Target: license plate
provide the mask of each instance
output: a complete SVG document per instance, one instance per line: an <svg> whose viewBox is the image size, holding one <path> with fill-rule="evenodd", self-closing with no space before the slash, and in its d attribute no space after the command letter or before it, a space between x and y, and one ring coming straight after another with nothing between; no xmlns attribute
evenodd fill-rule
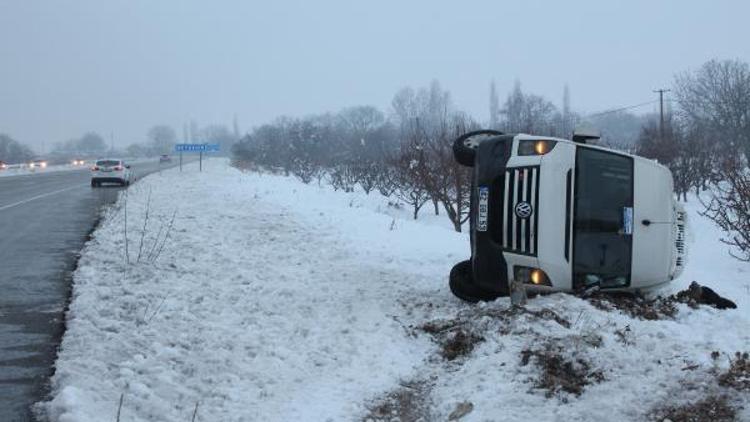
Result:
<svg viewBox="0 0 750 422"><path fill-rule="evenodd" d="M489 187L479 187L478 190L478 198L479 196L478 206L477 231L487 231L488 219L488 211Z"/></svg>

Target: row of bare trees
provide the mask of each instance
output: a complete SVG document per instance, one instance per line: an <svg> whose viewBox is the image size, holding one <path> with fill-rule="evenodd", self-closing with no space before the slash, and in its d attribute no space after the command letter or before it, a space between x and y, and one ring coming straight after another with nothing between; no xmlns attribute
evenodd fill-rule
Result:
<svg viewBox="0 0 750 422"><path fill-rule="evenodd" d="M0 162L7 164L25 162L33 158L34 154L30 148L22 143L5 134L0 133Z"/></svg>
<svg viewBox="0 0 750 422"><path fill-rule="evenodd" d="M270 123L256 128L234 146L233 155L237 165L272 169L297 176L304 182L330 183L335 189L351 191L357 186L367 193L378 192L408 205L415 219L427 204L434 213L445 213L457 231L467 219L470 183L468 171L453 160L450 142L462 133L479 128L477 121L454 106L450 94L434 81L428 86L417 89L405 88L395 93L388 115L371 106L353 107L338 112L300 118L281 117ZM673 170L676 192L685 201L690 190L701 192L713 186L725 188L728 180L745 180L750 149L750 72L746 63L735 61L710 61L698 70L677 75L674 85L675 102L668 110L663 130L654 116L643 118L624 113L608 113L588 120L605 122L611 129L610 139L630 149L631 127L641 125L635 150L641 155L657 159ZM584 118L571 110L568 89L563 94L563 105L560 109L543 97L523 92L517 82L504 102L500 102L493 84L490 91L490 127L506 131L567 137L575 124ZM744 200L731 203L717 195L708 200L708 211L716 208L729 210L723 225L729 234L727 241L747 252L746 257L750 259L750 243L745 250L734 239L741 239L742 227L750 227L750 193L731 190L727 197L738 194Z"/></svg>
<svg viewBox="0 0 750 422"><path fill-rule="evenodd" d="M284 117L255 129L234 146L233 155L237 165L248 167L260 166L294 175L304 182L330 183L334 189L351 191L357 186L366 193L377 192L408 206L415 220L428 203L435 214L445 213L458 232L467 218L470 186L469 171L454 162L452 154L452 140L465 131L480 127L470 116L455 108L448 91L442 89L437 81L428 86L417 89L405 88L396 93L392 102L392 111L387 115L371 106L351 107L339 112L296 119Z"/></svg>
<svg viewBox="0 0 750 422"><path fill-rule="evenodd" d="M711 60L696 70L677 75L673 85L675 100L671 111L667 114L662 135L656 118L652 118L641 130L637 150L639 154L657 159L671 169L675 180L675 190L683 200L687 200L687 194L692 188L705 207L704 214L716 222L725 232L723 241L736 249L732 255L750 262L750 171L747 166L750 159L750 67L747 63L735 60Z"/></svg>
<svg viewBox="0 0 750 422"><path fill-rule="evenodd" d="M399 90L392 99L390 112L386 114L371 106L350 107L339 112L298 118L282 117L254 129L237 143L233 149L234 164L245 167L271 169L297 177L304 182L328 183L338 190L351 191L357 186L367 193L377 192L409 207L415 220L426 205L433 213L446 215L458 232L468 218L470 194L470 172L453 160L452 141L463 133L482 128L475 119L455 107L449 92L434 81L427 86L416 89L409 87ZM517 82L501 104L493 83L490 89L490 127L504 131L567 137L581 116L571 111L569 90L565 87L561 109L543 97L522 91L520 82Z"/></svg>

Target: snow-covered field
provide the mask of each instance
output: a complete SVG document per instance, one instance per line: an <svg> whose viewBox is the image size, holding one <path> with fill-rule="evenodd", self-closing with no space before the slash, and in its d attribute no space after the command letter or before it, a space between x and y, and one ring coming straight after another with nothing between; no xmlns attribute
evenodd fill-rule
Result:
<svg viewBox="0 0 750 422"><path fill-rule="evenodd" d="M719 384L717 376L727 371L733 352L750 350L750 283L747 265L729 258L715 228L696 213L696 202L688 203L694 239L685 275L661 293L676 293L695 279L737 302L738 310L721 310L703 306L696 310L679 303L675 316L652 321L593 306L590 302L563 293L530 300L524 311L511 309L508 299L472 306L451 297L446 278L453 264L469 256L468 235L453 232L446 217L431 216L427 206L418 222L377 194L345 193L279 176L242 173L216 158L206 163L202 174L193 163L182 174L173 169L140 180L108 212L80 258L65 334L53 382L53 398L37 408L52 421L103 421L158 421L230 421L446 420L452 417L467 421L640 420L664 414L662 410L716 397L737 410L737 420L750 420L750 392ZM580 385L567 388L559 379L572 372Z"/></svg>

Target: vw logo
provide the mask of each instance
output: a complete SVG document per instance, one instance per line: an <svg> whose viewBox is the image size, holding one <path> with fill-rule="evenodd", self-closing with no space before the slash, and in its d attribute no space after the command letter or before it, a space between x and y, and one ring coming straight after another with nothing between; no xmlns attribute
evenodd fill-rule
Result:
<svg viewBox="0 0 750 422"><path fill-rule="evenodd" d="M515 208L515 212L516 216L522 219L528 218L532 215L533 211L532 205L527 202L523 201L516 204Z"/></svg>

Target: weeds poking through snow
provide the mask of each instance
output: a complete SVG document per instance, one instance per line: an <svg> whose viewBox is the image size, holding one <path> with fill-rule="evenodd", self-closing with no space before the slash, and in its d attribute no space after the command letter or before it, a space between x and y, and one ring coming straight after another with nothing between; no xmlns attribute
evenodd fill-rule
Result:
<svg viewBox="0 0 750 422"><path fill-rule="evenodd" d="M143 248L144 244L144 239L147 229L149 217L151 206L151 197L152 191L150 187L149 188L145 209L145 213L144 217L143 226L141 233L140 240L139 249L136 262L140 262Z"/></svg>
<svg viewBox="0 0 750 422"><path fill-rule="evenodd" d="M116 422L120 422L121 412L123 404L124 397L124 393L121 393L119 400L119 402L116 415Z"/></svg>
<svg viewBox="0 0 750 422"><path fill-rule="evenodd" d="M148 261L153 263L158 259L162 252L173 227L177 212L177 210L175 210L172 215L163 238L162 238L160 246L159 243L159 235L161 232L161 228L153 244L152 249L148 256Z"/></svg>
<svg viewBox="0 0 750 422"><path fill-rule="evenodd" d="M688 422L730 422L736 420L736 409L729 405L728 399L725 395L720 396L712 395L696 402L691 402L678 406L667 406L663 408L657 409L651 413L650 419L655 421Z"/></svg>
<svg viewBox="0 0 750 422"><path fill-rule="evenodd" d="M158 216L158 230L155 236L149 234L149 224L153 216L151 200L152 196L150 187L144 209L143 224L140 233L138 245L138 253L134 263L146 262L155 263L162 253L174 227L174 223L176 218L177 210L176 208L169 219L165 224L165 216ZM128 190L126 190L123 199L123 206L124 220L123 218L124 231L125 255L127 264L131 264L129 249L128 222Z"/></svg>
<svg viewBox="0 0 750 422"><path fill-rule="evenodd" d="M597 292L586 299L596 308L607 311L618 310L634 318L646 320L657 320L669 318L673 318L677 314L676 299L673 297L650 299L646 299L640 296L627 293L605 293Z"/></svg>
<svg viewBox="0 0 750 422"><path fill-rule="evenodd" d="M578 396L582 394L586 386L606 380L601 370L592 370L591 365L580 356L574 360L566 359L562 354L562 346L548 344L545 348L538 350L525 349L521 353L521 367L529 364L533 358L541 373L535 383L535 387L546 390L545 394L548 398L556 395L561 391Z"/></svg>
<svg viewBox="0 0 750 422"><path fill-rule="evenodd" d="M718 295L711 289L693 281L688 288L670 296L647 299L641 296L628 293L604 293L600 291L584 298L599 309L609 311L615 309L619 310L635 318L647 320L656 320L675 317L678 311L677 303L687 304L690 308L697 309L701 305L707 305L719 309L733 309L737 306L731 301Z"/></svg>
<svg viewBox="0 0 750 422"><path fill-rule="evenodd" d="M494 309L472 308L460 314L454 319L450 319L430 321L418 327L422 331L431 335L440 346L440 355L448 361L452 361L460 357L469 355L479 343L485 340L484 336L479 333L497 328L500 335L509 335L515 325L511 323L519 317L527 315L538 320L553 321L565 328L571 328L571 323L550 309L533 310L522 307L512 307L504 309ZM480 320L484 320L484 324L475 324Z"/></svg>
<svg viewBox="0 0 750 422"><path fill-rule="evenodd" d="M128 195L128 191L126 188L124 195L124 237L125 243L126 263L130 265L129 252L128 234L127 229L127 221L128 217L127 215Z"/></svg>
<svg viewBox="0 0 750 422"><path fill-rule="evenodd" d="M160 303L155 310L148 319L145 320L146 324L148 324L159 312L168 296L169 295L165 295L162 299Z"/></svg>
<svg viewBox="0 0 750 422"><path fill-rule="evenodd" d="M472 411L474 407L473 403L468 401L457 404L456 408L452 411L448 418L449 421L453 421L461 419Z"/></svg>
<svg viewBox="0 0 750 422"><path fill-rule="evenodd" d="M627 325L621 329L617 329L613 332L616 336L617 341L626 346L634 346L635 344L634 334L629 325Z"/></svg>
<svg viewBox="0 0 750 422"><path fill-rule="evenodd" d="M750 391L750 354L746 353L735 352L735 358L730 360L730 368L724 373L718 376L718 384L724 387L730 387L736 390L743 391Z"/></svg>
<svg viewBox="0 0 750 422"><path fill-rule="evenodd" d="M192 417L191 422L195 422L197 415L199 404L199 402L196 402L193 414L192 413Z"/></svg>
<svg viewBox="0 0 750 422"><path fill-rule="evenodd" d="M463 356L470 354L478 343L484 341L483 337L462 329L458 329L450 335L446 336L441 346L442 347L441 354L445 359L451 361Z"/></svg>
<svg viewBox="0 0 750 422"><path fill-rule="evenodd" d="M362 420L366 422L384 422L388 421L413 422L426 422L434 419L430 417L430 410L429 393L430 387L426 382L420 381L418 382L401 383L399 388L387 394L376 402Z"/></svg>

